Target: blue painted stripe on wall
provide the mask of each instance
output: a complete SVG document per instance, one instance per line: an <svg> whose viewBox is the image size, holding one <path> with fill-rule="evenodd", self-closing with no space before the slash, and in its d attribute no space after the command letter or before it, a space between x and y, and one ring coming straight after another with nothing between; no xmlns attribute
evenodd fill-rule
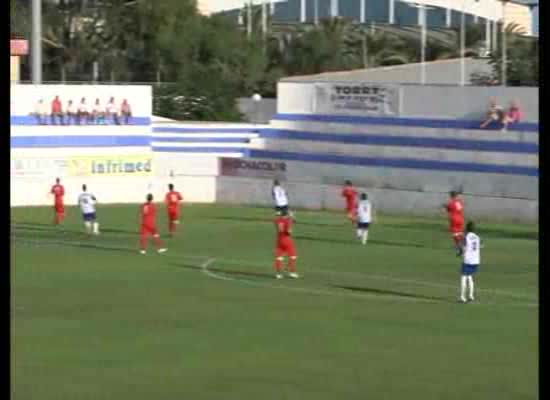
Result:
<svg viewBox="0 0 550 400"><path fill-rule="evenodd" d="M402 136L346 134L335 134L273 129L265 129L260 133L260 137L265 138L287 139L296 140L320 141L349 144L378 145L428 148L434 148L460 150L485 151L517 153L537 154L539 150L538 144L530 143L503 141L488 141L453 139L448 139Z"/></svg>
<svg viewBox="0 0 550 400"><path fill-rule="evenodd" d="M41 126L37 122L35 117L31 116L10 116L10 125L26 125ZM151 125L151 117L131 117L129 125ZM45 126L57 126L55 125L51 125L51 121L49 117L47 117L46 120L48 124ZM111 122L110 118L108 126L118 126ZM103 126L101 125L88 125L84 124L81 126ZM123 124L119 126L124 126Z"/></svg>
<svg viewBox="0 0 550 400"><path fill-rule="evenodd" d="M385 158L357 157L320 154L309 154L288 152L261 150L250 150L250 156L254 158L266 158L295 161L342 164L347 165L380 167L445 171L470 172L492 173L538 177L538 168L489 164L483 164L460 162L451 162L411 159Z"/></svg>
<svg viewBox="0 0 550 400"><path fill-rule="evenodd" d="M181 128L159 127L153 127L153 132L160 133L216 133L249 133L247 134L258 132L256 131L260 130L264 128L249 127L251 128L187 128Z"/></svg>
<svg viewBox="0 0 550 400"><path fill-rule="evenodd" d="M288 114L282 113L274 115L273 120L300 121L326 122L356 124L387 125L413 127L443 128L450 129L479 129L480 121L437 119L413 118L373 117L346 116L342 115L320 115L298 114ZM539 132L539 123L519 123L509 126L509 130L529 132ZM496 130L501 128L497 126L485 128L485 130Z"/></svg>
<svg viewBox="0 0 550 400"><path fill-rule="evenodd" d="M179 147L155 147L151 147L154 152L170 152L193 153L238 153L249 154L249 148L227 148L205 147L187 147L183 148Z"/></svg>
<svg viewBox="0 0 550 400"><path fill-rule="evenodd" d="M17 148L64 147L95 147L118 146L150 146L150 136L92 136L72 135L70 136L52 136L48 137L42 136L13 136L10 138L11 148Z"/></svg>
<svg viewBox="0 0 550 400"><path fill-rule="evenodd" d="M200 136L191 138L187 137L152 137L151 140L156 142L171 143L249 143L249 139L245 138L201 138Z"/></svg>

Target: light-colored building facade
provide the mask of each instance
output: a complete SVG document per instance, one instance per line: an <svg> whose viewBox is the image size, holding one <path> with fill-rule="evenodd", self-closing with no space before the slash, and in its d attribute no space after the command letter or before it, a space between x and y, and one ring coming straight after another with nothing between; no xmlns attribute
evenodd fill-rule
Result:
<svg viewBox="0 0 550 400"><path fill-rule="evenodd" d="M533 30L532 17L532 10L527 6L515 0L508 1L504 7L500 0L198 0L199 10L206 15L222 12L226 13L239 12L245 5L250 3L254 4L271 3L275 5L272 9L277 10L272 14L275 21L287 22L291 21L300 22L310 22L317 18L322 18L332 16L340 16L353 18L361 22L368 22L372 21L400 25L409 25L421 20L419 8L415 8L413 4L422 4L428 7L427 17L429 25L450 27L456 25L460 13L465 12L469 17L469 21L485 20L491 24L504 18L507 24L514 23L522 26L526 34L532 34Z"/></svg>

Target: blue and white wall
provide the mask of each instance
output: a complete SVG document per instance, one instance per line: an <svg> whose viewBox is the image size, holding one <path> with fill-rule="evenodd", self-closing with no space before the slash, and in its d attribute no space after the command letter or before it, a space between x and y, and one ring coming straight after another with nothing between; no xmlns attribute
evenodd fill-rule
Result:
<svg viewBox="0 0 550 400"><path fill-rule="evenodd" d="M68 190L68 203L75 202L81 184L85 183L106 203L132 203L142 201L145 193L151 192L158 198L162 196L169 182L174 183L189 202L212 202L271 205L270 187L272 179L279 177L287 187L293 207L341 209L340 189L344 180L349 179L368 193L379 211L424 215L437 214L450 189L464 192L468 217L538 222L538 176L539 126L537 122L524 122L503 133L496 127L480 131L479 120L422 116L395 116L319 114L310 104L315 100L303 94L314 93L301 83L302 91L282 90L279 94L279 112L268 125L183 123L154 122L150 125L120 126L35 126L12 121L11 201L13 206L48 204L52 201L46 194L55 177L61 177ZM243 162L229 171L221 165L228 159L239 159ZM148 101L144 91L143 100Z"/></svg>

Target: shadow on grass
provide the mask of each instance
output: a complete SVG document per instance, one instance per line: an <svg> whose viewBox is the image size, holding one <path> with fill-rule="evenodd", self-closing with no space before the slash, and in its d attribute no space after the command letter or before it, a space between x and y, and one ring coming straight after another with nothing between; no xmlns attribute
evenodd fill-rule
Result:
<svg viewBox="0 0 550 400"><path fill-rule="evenodd" d="M507 229L486 227L481 222L478 224L479 228L479 235L483 237L490 237L506 239L515 239L538 240L539 236L538 231L534 230L520 230L516 231ZM384 223L379 226L386 228L410 229L423 231L444 232L448 231L446 223L441 223L425 221L426 222L402 223Z"/></svg>
<svg viewBox="0 0 550 400"><path fill-rule="evenodd" d="M80 237L90 242L75 242L64 240L65 241L45 240L36 240L36 238L22 237L17 237L17 235L12 235L11 239L16 243L38 246L48 247L69 247L74 248L89 249L112 252L116 252L128 254L137 254L137 246L135 249L129 248L107 246L100 243L93 243L94 238L82 233Z"/></svg>
<svg viewBox="0 0 550 400"><path fill-rule="evenodd" d="M273 212L273 218L257 217L245 217L247 216L239 217L233 217L221 216L207 217L207 219L214 220L224 220L238 222L245 222L268 223L274 223L275 214ZM328 223L321 223L308 221L304 221L297 218L295 222L296 225L311 225L309 226L335 227L349 225L350 222L344 221L340 224Z"/></svg>
<svg viewBox="0 0 550 400"><path fill-rule="evenodd" d="M454 302L445 297L435 296L430 296L408 293L390 290L373 288L343 285L328 285L335 288L350 290L350 291L381 295L402 297L407 298L415 298L425 300L433 300L443 302L455 303Z"/></svg>
<svg viewBox="0 0 550 400"><path fill-rule="evenodd" d="M340 239L327 238L307 236L303 235L297 235L293 237L298 240L311 241L329 243L336 243L347 244L355 246L359 246L358 241L352 238L348 240ZM373 244L378 245L391 246L406 247L425 248L429 246L426 246L421 244L409 242L398 242L388 241L373 239L369 239L367 246Z"/></svg>
<svg viewBox="0 0 550 400"><path fill-rule="evenodd" d="M249 271L245 271L232 269L213 267L208 267L207 271L213 273L217 273L232 276L242 276L262 278L268 278L269 280L273 280L273 273L267 273ZM171 263L174 267L200 271L204 270L203 267L195 265L189 264L175 263Z"/></svg>

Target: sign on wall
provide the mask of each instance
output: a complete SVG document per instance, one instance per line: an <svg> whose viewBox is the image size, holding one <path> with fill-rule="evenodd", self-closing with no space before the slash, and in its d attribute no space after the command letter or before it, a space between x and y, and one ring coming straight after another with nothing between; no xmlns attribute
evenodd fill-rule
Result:
<svg viewBox="0 0 550 400"><path fill-rule="evenodd" d="M313 109L314 113L333 115L339 114L363 116L395 116L399 115L400 96L400 88L394 85L374 84L347 82L343 83L333 82L328 82L324 83L316 83Z"/></svg>
<svg viewBox="0 0 550 400"><path fill-rule="evenodd" d="M152 155L146 155L97 156L86 156L58 158L46 157L30 157L12 156L10 163L10 175L13 177L55 177L76 176L80 177L89 176L151 176L153 172L153 162Z"/></svg>
<svg viewBox="0 0 550 400"><path fill-rule="evenodd" d="M127 155L125 156L118 156L74 157L68 160L68 175L73 176L148 176L152 174L152 155Z"/></svg>
<svg viewBox="0 0 550 400"><path fill-rule="evenodd" d="M225 176L251 177L256 178L285 179L286 177L287 166L285 162L258 160L254 160L238 158L220 158L220 175Z"/></svg>
<svg viewBox="0 0 550 400"><path fill-rule="evenodd" d="M60 158L28 157L11 156L10 161L10 176L15 177L35 178L56 176L57 177L61 177L66 175L67 167L67 160Z"/></svg>

